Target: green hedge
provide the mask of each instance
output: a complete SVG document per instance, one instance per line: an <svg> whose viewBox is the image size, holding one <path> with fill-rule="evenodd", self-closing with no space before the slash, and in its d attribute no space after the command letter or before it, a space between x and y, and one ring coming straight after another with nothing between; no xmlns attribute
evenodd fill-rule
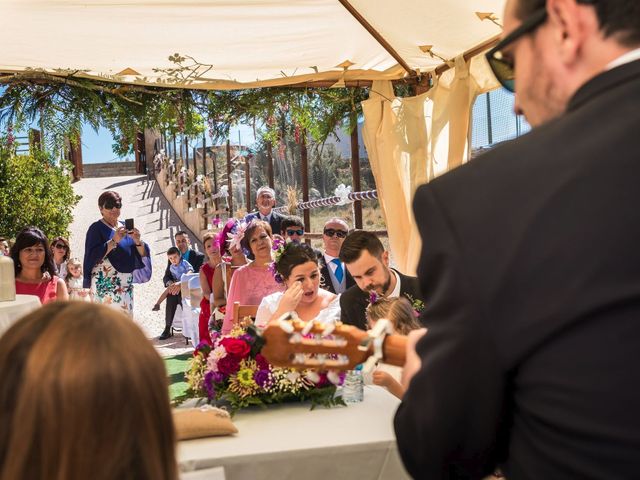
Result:
<svg viewBox="0 0 640 480"><path fill-rule="evenodd" d="M31 155L11 155L0 150L0 236L12 238L23 228L31 225L39 227L50 238L60 235L69 236L68 228L73 219L73 210L81 197L74 194L68 172L72 166L68 163L56 166L47 154L38 152Z"/></svg>

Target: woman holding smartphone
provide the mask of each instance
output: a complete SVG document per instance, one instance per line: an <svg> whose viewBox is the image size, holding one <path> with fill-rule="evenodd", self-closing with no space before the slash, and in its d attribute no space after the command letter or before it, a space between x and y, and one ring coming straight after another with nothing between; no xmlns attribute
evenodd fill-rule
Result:
<svg viewBox="0 0 640 480"><path fill-rule="evenodd" d="M93 295L94 302L108 304L118 308L132 316L133 312L133 295L134 271L146 268L142 257L149 257L149 246L141 240L140 232L135 227L129 231L119 220L122 204L122 200L119 194L113 191L106 191L99 196L98 205L102 218L91 225L88 230L85 243L84 270L83 288L90 288Z"/></svg>

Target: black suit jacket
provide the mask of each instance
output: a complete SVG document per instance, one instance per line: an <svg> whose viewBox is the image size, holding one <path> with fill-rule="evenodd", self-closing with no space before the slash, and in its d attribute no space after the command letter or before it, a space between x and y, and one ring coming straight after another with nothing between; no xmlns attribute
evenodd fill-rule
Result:
<svg viewBox="0 0 640 480"><path fill-rule="evenodd" d="M281 224L284 217L276 211L272 211L269 223L272 229L272 234L276 234L281 235ZM260 219L260 215L258 211L247 215L246 215L244 220L248 223L252 220L256 219Z"/></svg>
<svg viewBox="0 0 640 480"><path fill-rule="evenodd" d="M361 329L367 330L366 314L365 310L369 302L369 293L362 291L356 284L343 293L340 297L341 317L341 321L346 324L353 325ZM400 278L401 286L400 291L402 296L410 295L414 300L424 300L416 277L406 276L394 269Z"/></svg>
<svg viewBox="0 0 640 480"><path fill-rule="evenodd" d="M191 248L187 256L187 261L191 264L193 268L195 273L198 273L205 259L204 254L197 252ZM164 286L167 286L175 281L171 273L170 268L170 262L168 262L163 279Z"/></svg>
<svg viewBox="0 0 640 480"><path fill-rule="evenodd" d="M481 478L500 464L508 479L640 478L640 92L640 60L609 71L589 81L571 98L566 114L520 138L500 146L416 191L414 210L424 244L418 272L426 302L424 317L429 331L417 346L423 368L414 376L394 421L400 453L409 472L416 478Z"/></svg>
<svg viewBox="0 0 640 480"><path fill-rule="evenodd" d="M330 274L329 268L326 263L323 252L321 251L317 251L318 259L318 263L320 268L321 278L321 287L335 294L336 293L335 288L332 282L332 278ZM355 285L355 282L345 266L344 271L346 275L346 288L345 292L350 288Z"/></svg>

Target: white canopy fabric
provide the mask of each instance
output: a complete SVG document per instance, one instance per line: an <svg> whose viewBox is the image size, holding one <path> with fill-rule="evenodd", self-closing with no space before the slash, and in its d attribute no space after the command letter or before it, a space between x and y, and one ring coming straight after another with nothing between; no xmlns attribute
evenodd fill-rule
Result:
<svg viewBox="0 0 640 480"><path fill-rule="evenodd" d="M0 72L9 73L35 69L53 73L77 72L78 76L129 83L156 85L172 85L203 89L230 89L298 84L312 81L389 80L403 78L408 72L338 0L306 0L288 1L264 0L0 0L0 44L4 46L0 59ZM499 35L504 0L349 0L350 4L414 71L425 72ZM185 57L180 68L168 58L175 54Z"/></svg>

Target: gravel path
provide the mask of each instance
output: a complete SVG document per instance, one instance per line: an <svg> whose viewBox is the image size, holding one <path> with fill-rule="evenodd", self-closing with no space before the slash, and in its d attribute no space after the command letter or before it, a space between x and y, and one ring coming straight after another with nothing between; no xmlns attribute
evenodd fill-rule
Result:
<svg viewBox="0 0 640 480"><path fill-rule="evenodd" d="M160 311L152 312L151 308L164 289L162 281L167 262L166 251L172 245L175 232L186 229L167 201L154 181L147 181L146 176L128 176L122 177L87 178L74 183L74 191L83 197L74 210L74 221L70 227L72 255L83 260L85 236L89 225L100 218L97 200L100 194L107 190L115 190L123 197L123 205L120 219L134 218L136 227L141 231L143 240L150 245L153 268L153 275L151 281L145 284L135 286L134 299L134 320L142 329L158 350L162 356L172 356L192 350L192 345L186 346L184 338L180 333L165 341L159 341L158 336L164 328L164 303ZM195 235L190 236L196 250L202 251L201 244L195 242Z"/></svg>

